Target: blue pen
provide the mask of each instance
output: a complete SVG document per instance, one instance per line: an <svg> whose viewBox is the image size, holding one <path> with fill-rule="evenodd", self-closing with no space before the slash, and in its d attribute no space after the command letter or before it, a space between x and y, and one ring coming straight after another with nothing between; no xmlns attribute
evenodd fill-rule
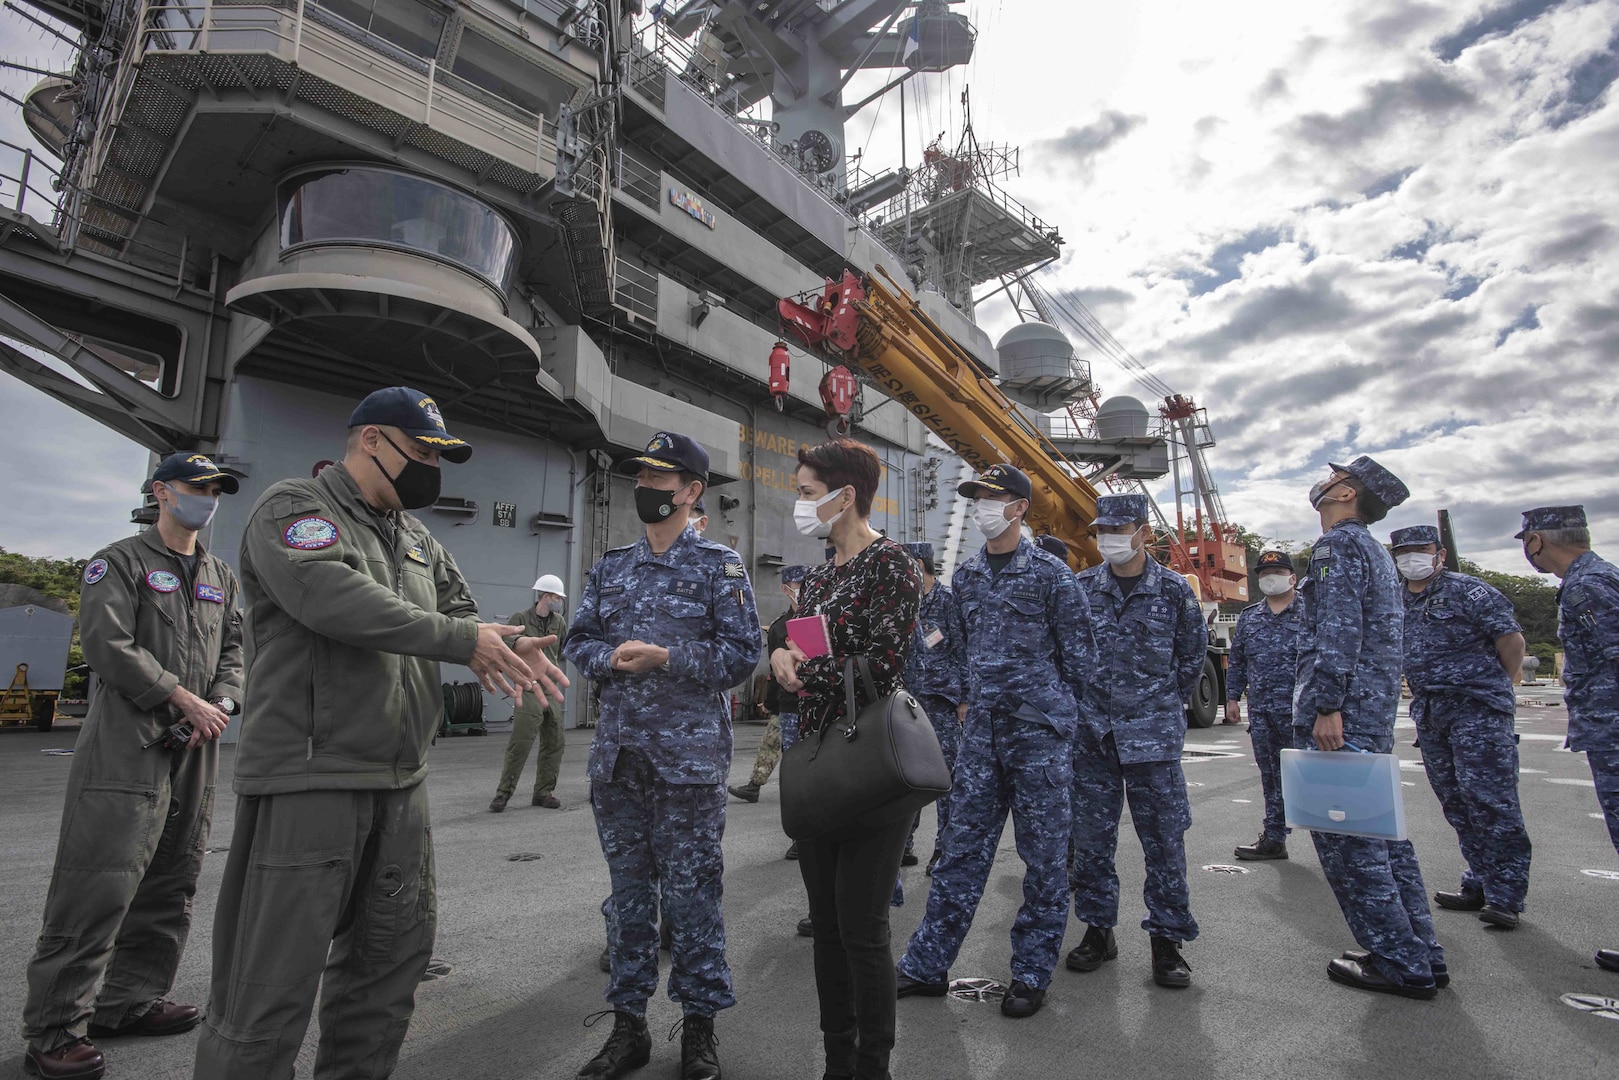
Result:
<svg viewBox="0 0 1619 1080"><path fill-rule="evenodd" d="M1342 748L1340 749L1352 751L1358 753L1367 753L1369 752L1354 745L1346 740Z"/></svg>

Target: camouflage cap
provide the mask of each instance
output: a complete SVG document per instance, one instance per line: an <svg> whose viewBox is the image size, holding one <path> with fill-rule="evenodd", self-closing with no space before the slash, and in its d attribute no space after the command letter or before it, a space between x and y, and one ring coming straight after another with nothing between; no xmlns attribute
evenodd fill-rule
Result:
<svg viewBox="0 0 1619 1080"><path fill-rule="evenodd" d="M935 558L934 546L929 542L912 542L904 545L907 552L914 558L920 560L931 561Z"/></svg>
<svg viewBox="0 0 1619 1080"><path fill-rule="evenodd" d="M1268 570L1284 570L1293 574L1295 570L1291 556L1282 551L1273 549L1262 552L1256 566L1256 573L1262 573Z"/></svg>
<svg viewBox="0 0 1619 1080"><path fill-rule="evenodd" d="M1034 545L1058 558L1066 561L1069 549L1065 542L1055 536L1044 534L1034 538Z"/></svg>
<svg viewBox="0 0 1619 1080"><path fill-rule="evenodd" d="M1410 493L1408 488L1398 477L1368 456L1362 455L1347 465L1329 462L1329 467L1335 471L1345 473L1358 480L1387 507L1392 508L1400 505L1406 501Z"/></svg>
<svg viewBox="0 0 1619 1080"><path fill-rule="evenodd" d="M1419 525L1394 530L1390 537L1390 546L1395 549L1441 543L1437 527L1428 525Z"/></svg>
<svg viewBox="0 0 1619 1080"><path fill-rule="evenodd" d="M1588 524L1583 505L1537 507L1522 513L1522 528L1514 537L1522 540L1529 532L1540 531L1587 528Z"/></svg>
<svg viewBox="0 0 1619 1080"><path fill-rule="evenodd" d="M780 574L781 581L784 585L801 583L805 578L808 568L803 565L790 565L782 567Z"/></svg>
<svg viewBox="0 0 1619 1080"><path fill-rule="evenodd" d="M1094 523L1099 526L1118 526L1139 523L1149 519L1150 509L1148 497L1140 493L1101 495L1097 500L1097 516Z"/></svg>

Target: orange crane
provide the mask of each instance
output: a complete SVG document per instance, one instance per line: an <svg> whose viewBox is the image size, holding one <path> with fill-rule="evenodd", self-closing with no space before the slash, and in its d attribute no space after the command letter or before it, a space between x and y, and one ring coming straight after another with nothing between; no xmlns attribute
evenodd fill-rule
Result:
<svg viewBox="0 0 1619 1080"><path fill-rule="evenodd" d="M1102 562L1090 530L1096 514L1097 491L1085 480L1078 465L1063 455L995 384L981 366L925 313L913 298L879 266L878 273L862 277L846 270L841 281L828 280L818 300L781 299L777 308L783 321L805 345L829 360L863 374L930 427L957 454L980 472L997 463L1013 464L1030 475L1034 496L1027 520L1033 531L1053 534L1069 545L1070 559L1082 568Z"/></svg>

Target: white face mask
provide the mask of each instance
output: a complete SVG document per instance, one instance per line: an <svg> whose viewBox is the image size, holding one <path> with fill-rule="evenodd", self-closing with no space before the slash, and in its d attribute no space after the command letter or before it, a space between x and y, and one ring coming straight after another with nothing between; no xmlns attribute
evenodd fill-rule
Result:
<svg viewBox="0 0 1619 1080"><path fill-rule="evenodd" d="M794 521L799 533L809 537L824 538L830 535L833 526L843 515L845 511L841 510L829 520L823 522L818 515L818 509L840 497L845 489L839 488L818 500L800 499L794 505Z"/></svg>
<svg viewBox="0 0 1619 1080"><path fill-rule="evenodd" d="M1259 576L1258 581L1261 592L1267 596L1275 596L1284 594L1294 588L1294 576L1290 574L1271 573Z"/></svg>
<svg viewBox="0 0 1619 1080"><path fill-rule="evenodd" d="M1117 566L1126 564L1134 559L1139 550L1134 541L1134 534L1102 534L1097 537L1097 544L1099 552L1110 565Z"/></svg>
<svg viewBox="0 0 1619 1080"><path fill-rule="evenodd" d="M1395 561L1399 573L1409 581L1423 581L1433 576L1437 569L1437 554L1421 553L1397 554Z"/></svg>
<svg viewBox="0 0 1619 1080"><path fill-rule="evenodd" d="M974 500L972 510L974 522L987 539L992 540L1002 535L1011 524L1005 513L1009 504L988 500Z"/></svg>

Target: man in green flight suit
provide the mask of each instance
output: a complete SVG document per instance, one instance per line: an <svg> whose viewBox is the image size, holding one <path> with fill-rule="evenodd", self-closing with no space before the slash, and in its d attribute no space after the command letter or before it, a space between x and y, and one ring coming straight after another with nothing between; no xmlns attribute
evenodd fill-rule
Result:
<svg viewBox="0 0 1619 1080"><path fill-rule="evenodd" d="M210 1000L196 1055L194 1080L285 1080L291 1076L319 990L321 1031L313 1073L316 1080L391 1075L413 1014L415 990L428 965L437 927L433 858L426 786L426 757L442 713L439 661L466 664L492 693L561 695L567 680L543 655L543 638L522 638L515 652L502 641L522 627L478 621L476 604L455 561L410 510L431 506L441 491L440 459L464 463L473 448L448 433L434 399L405 386L369 394L351 415L343 460L310 479L286 479L270 486L251 511L239 549L247 647L245 719L235 765L236 822L216 906Z"/></svg>
<svg viewBox="0 0 1619 1080"><path fill-rule="evenodd" d="M242 692L242 632L237 577L223 561L197 544L197 532L209 524L221 493L236 494L239 482L202 454L176 453L161 461L150 484L159 514L155 527L104 547L84 568L79 617L83 654L102 682L75 747L56 857L38 945L27 972L28 994L24 1008L25 1072L48 1078L94 1078L104 1076L105 1060L90 1038L175 1035L195 1028L201 1017L197 1006L167 1001L190 929L191 908L210 828L220 735ZM188 739L164 741L166 730L182 721L191 727Z"/></svg>
<svg viewBox="0 0 1619 1080"><path fill-rule="evenodd" d="M530 750L537 737L540 744L536 764L536 775L532 805L553 809L562 807L554 794L565 744L560 708L540 696L530 694L514 709L513 726L496 795L489 806L490 812L499 813L505 809L526 764ZM544 647L545 656L554 664L560 662L560 646L567 633L564 586L559 576L547 574L534 582L536 600L533 606L512 615L508 622L523 627L523 633L506 638L508 646L515 646L521 637L551 637L556 643Z"/></svg>

